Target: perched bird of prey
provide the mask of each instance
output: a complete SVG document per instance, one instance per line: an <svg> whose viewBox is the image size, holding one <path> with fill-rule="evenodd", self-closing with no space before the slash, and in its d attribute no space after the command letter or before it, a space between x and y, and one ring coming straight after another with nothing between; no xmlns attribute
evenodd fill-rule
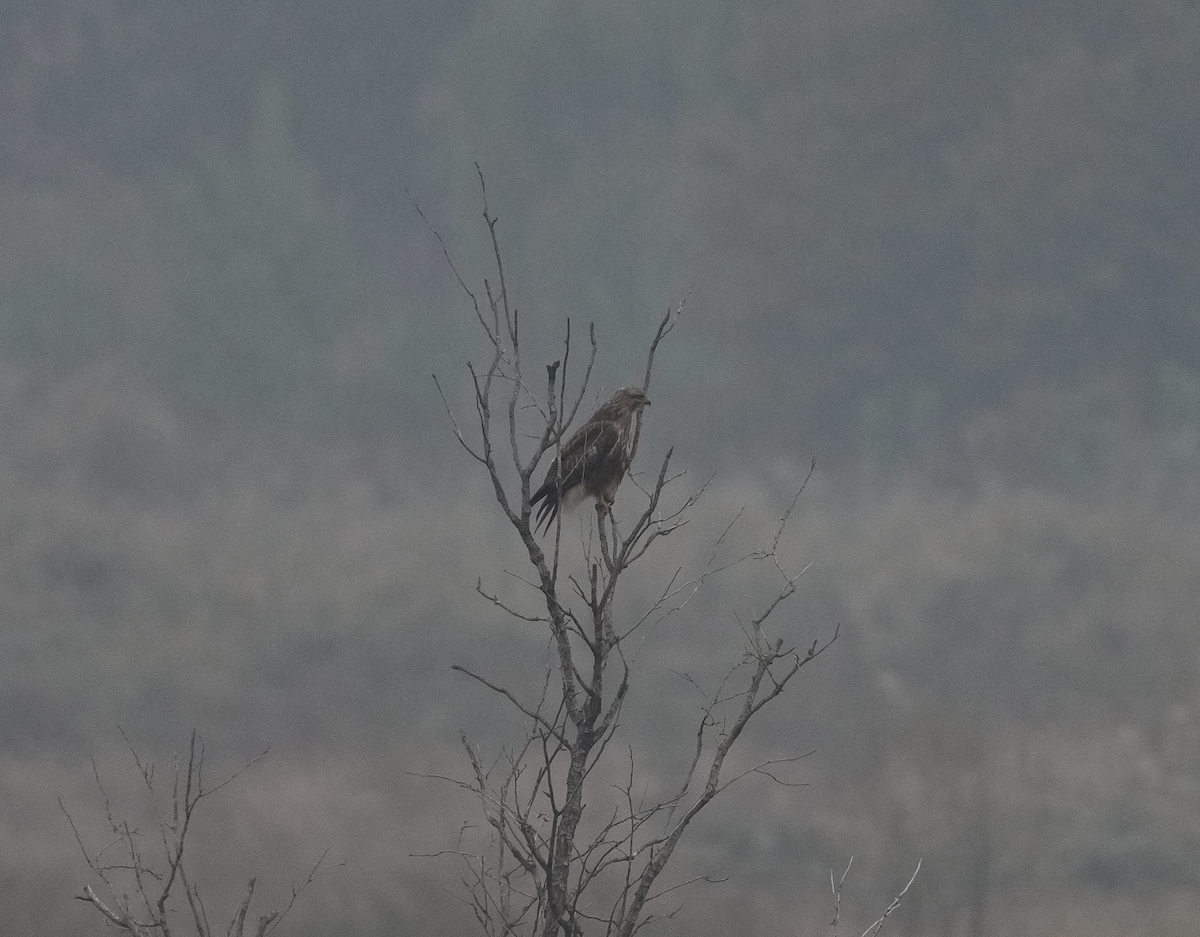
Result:
<svg viewBox="0 0 1200 937"><path fill-rule="evenodd" d="M532 506L542 502L538 509L536 528L547 530L561 509L571 509L588 497L593 497L606 506L611 506L618 487L631 461L635 436L634 419L650 402L641 389L627 386L617 391L610 400L600 406L582 426L562 445L558 456L551 465L544 482L530 498Z"/></svg>

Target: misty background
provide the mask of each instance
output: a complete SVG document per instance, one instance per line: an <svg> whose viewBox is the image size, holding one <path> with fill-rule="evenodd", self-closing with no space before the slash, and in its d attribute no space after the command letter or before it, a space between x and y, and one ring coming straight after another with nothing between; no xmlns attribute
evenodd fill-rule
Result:
<svg viewBox="0 0 1200 937"><path fill-rule="evenodd" d="M900 934L1185 935L1200 923L1200 525L1200 8L1185 0L955 3L933 0L444 3L47 0L0 13L0 817L0 915L17 933L99 934L101 919L74 896L88 879L58 796L96 847L105 835L91 764L132 805L138 782L117 727L165 771L194 726L206 739L213 776L272 751L207 806L193 843L202 887L222 919L252 874L268 902L286 896L326 848L344 866L318 880L281 933L461 935L474 931L454 860L419 856L454 847L475 806L435 775L463 774L462 729L493 753L522 725L449 665L486 666L516 687L539 686L548 659L545 636L480 600L475 583L513 595L519 548L477 467L456 444L430 375L436 372L459 414L470 413L468 362L486 357L477 324L416 202L475 288L491 270L475 163L484 168L533 375L560 353L567 317L577 337L594 321L601 350L592 397L641 379L646 346L663 311L688 296L682 323L660 350L638 469L650 472L671 445L688 490L715 476L687 536L671 537L633 579L631 613L676 569L702 565L713 537L744 507L730 550L761 546L816 458L784 550L803 584L788 613L789 641L841 636L747 737L746 761L809 752L781 786L749 778L700 818L675 873L727 879L679 891L658 934L823 934L833 913L827 874L857 856L842 903L846 932L868 925L923 858L910 902L888 923ZM711 686L741 651L739 624L764 594L754 576L736 574L645 637L624 737L655 784L685 760L699 702L679 671Z"/></svg>

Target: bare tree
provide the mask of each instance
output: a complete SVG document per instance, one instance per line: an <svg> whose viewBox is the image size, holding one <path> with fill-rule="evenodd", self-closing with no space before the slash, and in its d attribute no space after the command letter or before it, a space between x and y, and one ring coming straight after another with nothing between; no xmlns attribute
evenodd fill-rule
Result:
<svg viewBox="0 0 1200 937"><path fill-rule="evenodd" d="M266 752L261 752L232 774L215 783L205 782L205 743L193 730L185 762L175 757L167 791L155 775L155 764L144 759L122 731L156 820L156 829L146 834L129 818L117 815L93 758L93 772L111 837L99 850L88 850L72 816L59 798L59 805L68 820L87 865L100 887L87 883L78 898L93 906L107 923L136 937L171 937L178 918L190 918L197 937L211 937L222 930L227 937L246 937L246 923L257 879L250 878L244 895L227 926L213 929L197 883L185 862L185 846L193 840L195 815L200 804L254 765ZM300 893L332 866L327 863L324 853L301 883L293 885L287 905L259 916L250 933L262 937L274 930L295 903ZM189 911L176 913L172 903L182 890Z"/></svg>
<svg viewBox="0 0 1200 937"><path fill-rule="evenodd" d="M489 476L496 503L523 542L530 572L519 576L537 596L533 609L521 609L476 585L481 595L510 616L548 628L557 661L538 688L522 688L461 666L455 667L515 708L526 719L528 734L490 763L463 737L472 772L469 779L454 781L476 796L491 833L486 848L453 850L466 861L470 902L484 933L578 937L587 931L629 937L654 917L648 906L666 891L658 882L690 824L719 793L750 772L772 777L773 767L792 758L774 759L729 777L726 760L751 720L786 689L798 672L831 644L837 634L799 650L787 637L768 635L768 622L795 591L799 574L784 571L778 546L796 501L782 515L769 546L730 562L717 562L722 533L702 571L689 580L679 571L664 584L650 608L626 621L618 619L616 600L621 579L656 543L684 526L705 488L674 498L667 490L681 475L671 471L672 449L667 452L631 520L619 522L608 504L596 504L594 538L585 541L582 568L567 573L561 513L544 548L535 535L530 500L534 477L548 454L557 454L586 397L597 349L594 327L589 330L589 355L573 390L567 376L572 347L569 321L562 357L547 366L541 389L530 384L523 359L518 311L508 292L495 215L488 208L486 183L479 173L495 275L478 291L468 286L438 233L431 228L486 337L489 356L483 367L469 365L475 414L470 430L462 428L438 383L457 440ZM743 624L744 651L702 706L694 731L689 764L668 796L648 802L641 796L632 753L615 808L582 824L602 764L612 774L611 745L633 677L626 642L646 624L681 610L709 577L743 560L768 564L780 575L779 586ZM642 390L649 391L657 351L684 313L683 303L665 313L649 343Z"/></svg>

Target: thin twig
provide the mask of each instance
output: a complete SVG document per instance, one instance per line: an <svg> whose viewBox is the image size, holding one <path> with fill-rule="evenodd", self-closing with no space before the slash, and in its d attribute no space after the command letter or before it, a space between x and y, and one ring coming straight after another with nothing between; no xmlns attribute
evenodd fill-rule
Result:
<svg viewBox="0 0 1200 937"><path fill-rule="evenodd" d="M902 899L912 885L920 871L922 860L919 859L912 875L904 887L894 897L891 902L878 920L864 931L861 937L873 937L879 933L889 915L899 907Z"/></svg>

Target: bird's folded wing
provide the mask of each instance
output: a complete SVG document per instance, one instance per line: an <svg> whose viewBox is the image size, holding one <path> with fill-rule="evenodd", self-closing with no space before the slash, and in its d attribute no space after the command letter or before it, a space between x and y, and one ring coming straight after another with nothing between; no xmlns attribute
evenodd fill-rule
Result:
<svg viewBox="0 0 1200 937"><path fill-rule="evenodd" d="M604 474L608 461L616 456L621 441L619 427L615 422L607 421L584 426L569 442L561 457L563 469L560 491L565 491L579 484L587 485L587 478Z"/></svg>

